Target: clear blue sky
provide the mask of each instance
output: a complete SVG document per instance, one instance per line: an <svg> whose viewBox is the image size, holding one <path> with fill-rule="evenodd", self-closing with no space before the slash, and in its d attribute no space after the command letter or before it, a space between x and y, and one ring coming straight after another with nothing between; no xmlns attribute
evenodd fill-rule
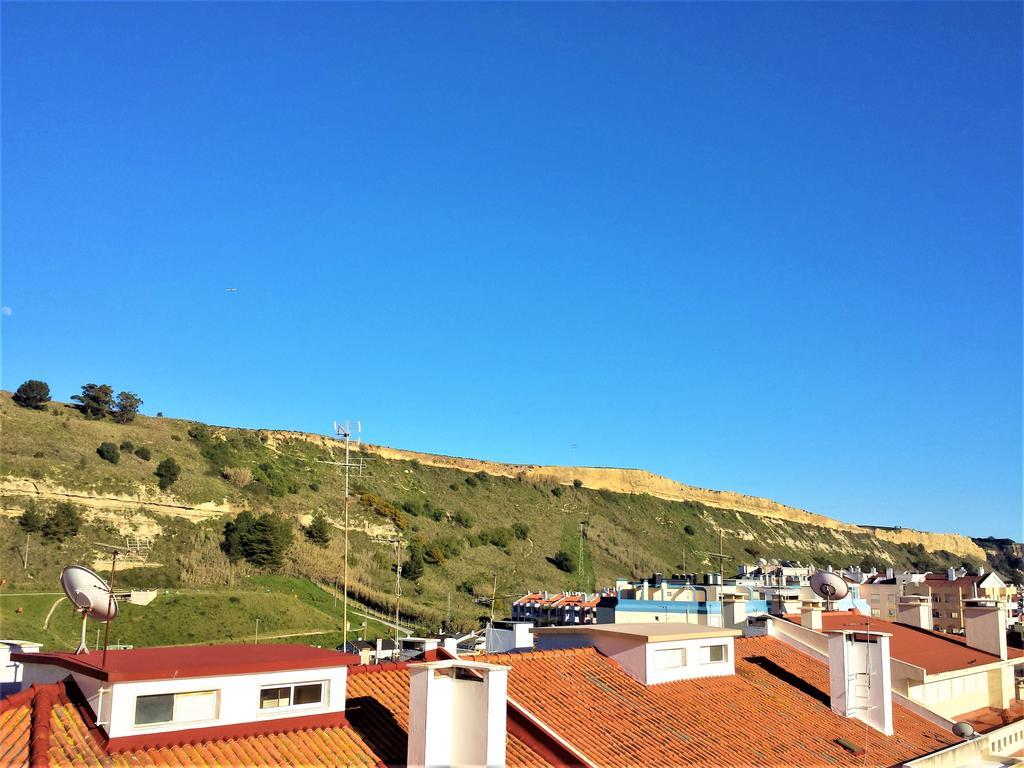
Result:
<svg viewBox="0 0 1024 768"><path fill-rule="evenodd" d="M923 3L603 4L2 4L3 284L3 388L41 377L65 400L87 381L138 391L147 411L231 425L328 431L332 419L361 418L368 440L407 448L512 461L569 464L574 443L579 464L643 467L692 484L766 496L846 520L1021 538L1022 432L1022 5Z"/></svg>

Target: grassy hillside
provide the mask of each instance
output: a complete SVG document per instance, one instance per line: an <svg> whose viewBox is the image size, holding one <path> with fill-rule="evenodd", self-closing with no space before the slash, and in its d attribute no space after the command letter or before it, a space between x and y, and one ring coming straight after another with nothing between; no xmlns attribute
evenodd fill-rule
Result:
<svg viewBox="0 0 1024 768"><path fill-rule="evenodd" d="M863 534L682 502L432 466L366 454L366 473L353 483L350 565L354 596L366 604L393 612L397 542L406 554L417 543L427 555L422 578L402 581L402 615L422 627L436 629L449 615L458 627L475 627L493 592L498 598L497 614L507 611L509 596L533 589L590 589L611 584L617 576L715 570L706 552L718 552L721 531L731 566L765 557L844 566L867 558L897 567L960 565L962 558L885 541ZM124 572L125 583L197 590L182 611L200 615L202 589L235 590L252 581L252 567L229 564L217 546L223 526L236 510L275 511L299 524L303 516L322 511L338 526L342 518L342 483L339 468L323 462L341 458L329 441L316 442L267 432L210 427L186 421L141 416L128 425L86 420L74 409L54 403L44 412L15 406L5 392L0 398L4 438L0 458L0 476L33 482L32 491L22 482L2 500L12 516L36 493L49 504L71 489L90 520L88 534L64 545L37 543L31 569L22 569L17 549L25 536L11 521L1 523L0 567L14 589L53 591L61 564L74 560L92 562L98 552L94 542L113 541L139 527L157 533L150 568ZM326 549L296 537L280 575L332 584L343 568L340 529ZM95 451L103 440L119 444L126 440L151 450L150 462L125 453L116 465L102 460ZM183 467L180 479L163 494L152 471L164 456L171 456ZM189 507L210 502L222 505L205 520L180 518L170 505ZM551 562L559 548L583 555L579 570L566 574ZM282 617L280 627L318 629L324 625L317 615ZM254 476L243 488L224 479L231 468L245 468ZM242 618L226 632L242 633ZM139 506L126 509L125 497L136 499ZM138 637L156 636L152 627Z"/></svg>

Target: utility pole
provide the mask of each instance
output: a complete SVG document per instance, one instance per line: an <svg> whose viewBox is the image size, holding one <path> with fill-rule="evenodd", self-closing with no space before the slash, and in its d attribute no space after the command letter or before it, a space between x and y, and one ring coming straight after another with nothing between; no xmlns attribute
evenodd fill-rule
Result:
<svg viewBox="0 0 1024 768"><path fill-rule="evenodd" d="M397 650L399 643L399 620L400 610L401 584L402 560L401 556L402 550L402 539L396 539L396 556L397 562L396 566L395 607L395 641Z"/></svg>
<svg viewBox="0 0 1024 768"><path fill-rule="evenodd" d="M493 626L494 613L494 609L496 598L497 577L497 573L495 571L492 590L492 597L490 603L490 622Z"/></svg>
<svg viewBox="0 0 1024 768"><path fill-rule="evenodd" d="M258 644L259 628L259 622L260 620L258 615L255 620L255 624L256 630L255 635L254 644Z"/></svg>
<svg viewBox="0 0 1024 768"><path fill-rule="evenodd" d="M31 534L27 532L26 536L23 555L23 569L27 571L28 563L29 543Z"/></svg>

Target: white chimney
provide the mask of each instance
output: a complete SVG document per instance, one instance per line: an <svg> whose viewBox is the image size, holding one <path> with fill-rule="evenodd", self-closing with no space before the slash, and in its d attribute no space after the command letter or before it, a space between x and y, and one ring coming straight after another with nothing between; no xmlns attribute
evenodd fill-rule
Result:
<svg viewBox="0 0 1024 768"><path fill-rule="evenodd" d="M957 576L956 568L951 567L947 569L947 580L952 581L956 580Z"/></svg>
<svg viewBox="0 0 1024 768"><path fill-rule="evenodd" d="M822 629L822 610L820 604L812 602L805 602L801 604L801 625L806 628L820 632Z"/></svg>
<svg viewBox="0 0 1024 768"><path fill-rule="evenodd" d="M887 735L893 735L892 692L889 641L891 636L887 633L842 630L828 632L829 669L831 709L842 716L860 720L876 730Z"/></svg>
<svg viewBox="0 0 1024 768"><path fill-rule="evenodd" d="M441 661L410 665L409 729L407 763L412 768L425 768L433 766L489 766L502 768L506 765L507 687L509 667L462 660Z"/></svg>
<svg viewBox="0 0 1024 768"><path fill-rule="evenodd" d="M995 599L974 598L964 600L963 616L967 646L998 656L1002 660L1008 659L1007 644L1007 607Z"/></svg>
<svg viewBox="0 0 1024 768"><path fill-rule="evenodd" d="M723 621L723 627L728 628L742 628L746 626L747 610L747 601L744 597L737 595L724 595L722 603Z"/></svg>
<svg viewBox="0 0 1024 768"><path fill-rule="evenodd" d="M924 629L931 629L933 625L931 613L931 598L925 595L907 594L899 598L896 621L903 624Z"/></svg>
<svg viewBox="0 0 1024 768"><path fill-rule="evenodd" d="M887 567L885 573L885 578L888 580L895 578L895 573L893 567Z"/></svg>

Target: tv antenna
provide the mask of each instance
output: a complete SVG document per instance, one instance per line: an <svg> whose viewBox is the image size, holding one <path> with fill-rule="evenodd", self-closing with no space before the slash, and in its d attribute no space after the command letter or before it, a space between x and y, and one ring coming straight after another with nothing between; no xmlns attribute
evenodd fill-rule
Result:
<svg viewBox="0 0 1024 768"><path fill-rule="evenodd" d="M720 547L718 553L703 551L698 551L697 554L702 554L707 557L717 559L719 566L719 574L724 580L724 561L736 559L735 558L724 554L724 529L720 529Z"/></svg>
<svg viewBox="0 0 1024 768"><path fill-rule="evenodd" d="M343 425L334 420L333 427L335 435L344 440L345 450L345 457L343 462L318 460L318 463L330 464L344 468L344 532L343 597L343 630L345 634L345 642L347 642L349 627L348 623L349 551L349 505L350 471L353 467L359 470L359 477L363 475L364 461L361 455L355 464L351 459L351 449L353 440L351 427L348 421ZM358 450L361 444L361 421L356 420L354 446Z"/></svg>
<svg viewBox="0 0 1024 768"><path fill-rule="evenodd" d="M809 582L811 590L826 601L826 611L833 611L833 603L846 597L849 592L849 587L846 581L836 573L825 571L817 571L810 577Z"/></svg>
<svg viewBox="0 0 1024 768"><path fill-rule="evenodd" d="M88 617L106 624L108 635L110 622L117 616L117 604L111 587L94 571L84 566L72 565L62 569L60 580L63 590L78 612L82 613L82 623L80 643L75 654L89 653L86 643L86 626ZM106 638L104 644L104 662L105 664ZM113 568L111 581L113 582ZM114 556L116 562L116 550Z"/></svg>

